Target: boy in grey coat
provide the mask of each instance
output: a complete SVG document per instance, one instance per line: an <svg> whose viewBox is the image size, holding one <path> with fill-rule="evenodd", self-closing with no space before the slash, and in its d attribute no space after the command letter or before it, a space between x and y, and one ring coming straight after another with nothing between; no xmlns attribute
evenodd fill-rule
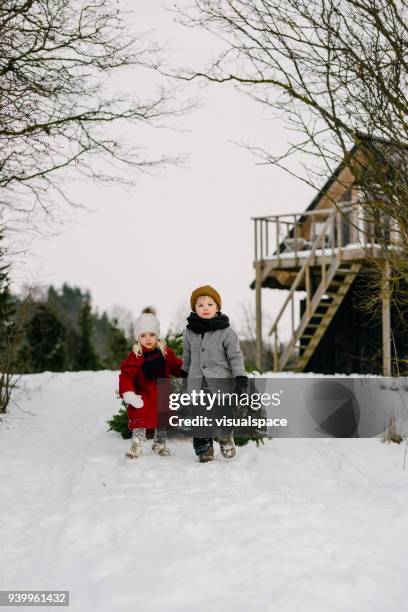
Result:
<svg viewBox="0 0 408 612"><path fill-rule="evenodd" d="M187 319L188 324L183 334L183 369L188 375L187 385L189 390L194 382L201 381L201 389L210 391L208 381L215 378L228 379L234 379L233 392L240 393L245 389L248 381L246 374L243 357L239 344L238 336L230 326L228 317L221 313L221 299L219 294L212 286L206 285L193 290L190 301L192 311ZM193 447L201 463L214 460L213 440L210 431L208 437L193 437ZM223 457L230 459L235 456L236 450L231 429L222 431L219 438L220 446Z"/></svg>

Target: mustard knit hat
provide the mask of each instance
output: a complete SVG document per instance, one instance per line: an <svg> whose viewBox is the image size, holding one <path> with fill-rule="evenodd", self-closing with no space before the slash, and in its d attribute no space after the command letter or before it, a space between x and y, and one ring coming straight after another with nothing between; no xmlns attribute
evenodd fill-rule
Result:
<svg viewBox="0 0 408 612"><path fill-rule="evenodd" d="M192 311L194 311L196 303L199 297L204 296L208 296L213 298L217 305L219 310L221 310L221 298L218 292L213 287L209 285L205 285L198 288L193 291L191 295L190 302L191 307Z"/></svg>

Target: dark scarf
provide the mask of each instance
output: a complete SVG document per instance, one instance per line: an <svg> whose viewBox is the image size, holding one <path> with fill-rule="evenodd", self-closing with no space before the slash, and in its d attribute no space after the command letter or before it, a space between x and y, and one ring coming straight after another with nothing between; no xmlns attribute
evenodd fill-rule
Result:
<svg viewBox="0 0 408 612"><path fill-rule="evenodd" d="M228 328L229 324L229 320L228 316L223 314L220 311L214 318L206 319L199 317L196 313L192 312L187 318L188 323L187 328L191 330L196 333L200 333L202 334L208 331L211 331Z"/></svg>
<svg viewBox="0 0 408 612"><path fill-rule="evenodd" d="M142 366L143 371L149 380L155 380L159 378L165 378L166 372L165 364L165 360L163 355L160 349L156 348L148 351L143 351L143 355L144 359Z"/></svg>

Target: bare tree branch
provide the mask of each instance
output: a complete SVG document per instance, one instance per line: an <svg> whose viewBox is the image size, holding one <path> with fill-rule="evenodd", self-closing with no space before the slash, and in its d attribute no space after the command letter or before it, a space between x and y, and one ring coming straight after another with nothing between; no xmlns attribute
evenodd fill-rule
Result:
<svg viewBox="0 0 408 612"><path fill-rule="evenodd" d="M148 157L144 148L130 145L117 136L118 128L124 131L129 124L159 126L161 122L190 108L191 102L177 103L170 87L162 88L154 94L145 93L141 85L147 70L156 70L160 64L160 49L148 40L148 34L133 34L127 24L130 17L114 0L3 0L0 4L0 211L29 216L33 206L49 212L53 209L52 203L61 198L70 203L74 201L63 180L69 170L102 181L124 179L124 167L140 171L180 161L178 156ZM123 93L112 83L123 83ZM139 73L141 79L130 86Z"/></svg>
<svg viewBox="0 0 408 612"><path fill-rule="evenodd" d="M325 180L339 167L348 167L358 187L368 227L374 227L375 239L381 246L386 257L391 263L391 294L395 307L404 312L407 295L408 257L408 0L194 0L188 9L175 8L180 22L189 27L201 27L213 34L225 44L218 57L206 67L179 69L175 77L186 80L202 79L216 84L229 82L274 113L278 112L297 136L297 142L291 143L284 154L277 155L269 143L264 147L246 145L265 163L275 164L301 179L318 191ZM383 295L382 262L371 261L379 273L369 286L366 303L369 308L374 308ZM292 159L294 155L304 163L301 171L293 168Z"/></svg>

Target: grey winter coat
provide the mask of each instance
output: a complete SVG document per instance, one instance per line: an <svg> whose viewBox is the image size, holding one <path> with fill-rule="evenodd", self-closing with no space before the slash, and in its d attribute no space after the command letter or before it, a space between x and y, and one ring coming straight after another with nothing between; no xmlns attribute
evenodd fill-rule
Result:
<svg viewBox="0 0 408 612"><path fill-rule="evenodd" d="M238 336L232 328L229 326L225 329L206 331L204 336L189 329L185 329L183 335L183 368L188 374L189 379L193 378L200 380L204 375L206 379L217 378L230 378L238 376L246 376L243 356L240 349Z"/></svg>

